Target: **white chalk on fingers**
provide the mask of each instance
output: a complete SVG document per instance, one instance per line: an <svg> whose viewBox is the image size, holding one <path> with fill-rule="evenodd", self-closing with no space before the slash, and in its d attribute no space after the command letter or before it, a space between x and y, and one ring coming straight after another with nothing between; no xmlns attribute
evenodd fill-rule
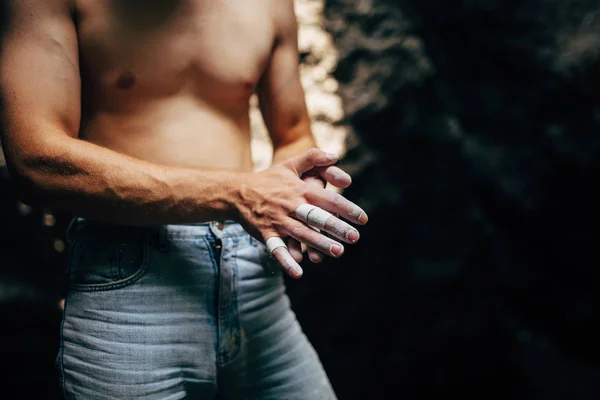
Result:
<svg viewBox="0 0 600 400"><path fill-rule="evenodd" d="M275 249L272 257L276 258L286 272L292 277L297 279L301 277L303 273L303 269L299 266L290 253L285 247L285 249L280 246Z"/></svg>
<svg viewBox="0 0 600 400"><path fill-rule="evenodd" d="M287 250L287 246L283 240L279 237L273 236L266 240L265 244L267 250L269 254L273 253L275 249L282 247L285 247Z"/></svg>

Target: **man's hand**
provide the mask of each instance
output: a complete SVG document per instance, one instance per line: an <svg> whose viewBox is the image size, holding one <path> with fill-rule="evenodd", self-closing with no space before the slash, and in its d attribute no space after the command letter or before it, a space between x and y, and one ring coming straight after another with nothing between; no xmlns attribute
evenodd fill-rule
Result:
<svg viewBox="0 0 600 400"><path fill-rule="evenodd" d="M313 171L333 185L343 187L348 185L350 177L338 168L332 166L338 160L337 156L328 154L318 149L311 149L303 154L285 161L261 172L245 174L236 205L241 223L250 234L265 244L269 238L285 238L290 237L324 254L339 258L345 250L341 242L354 243L359 239L359 232L352 226L338 218L339 216L353 223L364 225L369 219L362 209L339 194L302 179L307 172ZM317 231L296 216L296 211L301 204L310 204L332 213L322 224L322 230L331 235L335 240ZM302 270L287 247L278 247L272 254L291 277L298 278L302 275ZM296 252L298 248L292 249L292 253Z"/></svg>
<svg viewBox="0 0 600 400"><path fill-rule="evenodd" d="M302 178L308 185L315 185L320 188L324 188L328 182L339 188L347 188L351 183L351 176L336 166L329 166L327 167L316 167L303 174ZM301 243L292 237L289 237L287 241L289 252L297 263L301 262L303 258ZM305 247L309 258L313 263L320 263L323 259L324 254L318 250L308 246ZM314 229L319 232L318 228L312 228Z"/></svg>

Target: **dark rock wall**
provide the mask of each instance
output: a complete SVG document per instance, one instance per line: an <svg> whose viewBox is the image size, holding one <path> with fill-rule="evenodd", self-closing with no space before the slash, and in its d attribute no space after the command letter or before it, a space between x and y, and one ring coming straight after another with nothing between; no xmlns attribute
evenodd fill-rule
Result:
<svg viewBox="0 0 600 400"><path fill-rule="evenodd" d="M53 214L48 210L27 207L18 201L6 168L0 162L0 328L1 356L0 373L0 398L41 398L51 400L60 398L59 386L54 361L58 351L61 313L59 303L64 291L64 281L62 273L64 266L64 233L69 217Z"/></svg>
<svg viewBox="0 0 600 400"><path fill-rule="evenodd" d="M361 243L347 251L344 259L316 268L310 266L304 282L290 283L290 292L300 318L323 359L340 398L441 398L453 394L464 398L533 399L591 399L600 398L600 300L599 239L598 230L600 198L595 187L600 177L600 2L562 0L326 0L327 30L333 35L340 57L337 74L348 122L353 132L343 166L355 175L352 187L344 193L369 211L371 222L363 229Z"/></svg>

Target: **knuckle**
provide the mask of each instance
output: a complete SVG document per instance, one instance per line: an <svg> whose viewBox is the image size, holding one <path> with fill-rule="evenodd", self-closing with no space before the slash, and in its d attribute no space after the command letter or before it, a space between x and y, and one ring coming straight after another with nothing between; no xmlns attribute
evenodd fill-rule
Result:
<svg viewBox="0 0 600 400"><path fill-rule="evenodd" d="M297 207L301 202L302 201L288 199L281 202L281 207L286 217L287 216L294 215Z"/></svg>
<svg viewBox="0 0 600 400"><path fill-rule="evenodd" d="M273 200L273 201L275 205L279 210L278 211L278 217L284 218L283 217L283 216L288 214L293 207L294 205L294 199L291 197L286 195L282 195Z"/></svg>
<svg viewBox="0 0 600 400"><path fill-rule="evenodd" d="M300 226L294 226L290 228L290 233L291 235L296 237L301 236L304 232L304 227Z"/></svg>
<svg viewBox="0 0 600 400"><path fill-rule="evenodd" d="M344 221L340 219L338 219L338 224L341 229L346 232L347 231L351 231L349 230L353 229L351 225L350 225Z"/></svg>
<svg viewBox="0 0 600 400"><path fill-rule="evenodd" d="M332 200L334 205L337 206L342 206L346 204L346 198L339 194L335 194Z"/></svg>
<svg viewBox="0 0 600 400"><path fill-rule="evenodd" d="M282 165L277 165L274 170L275 174L275 178L284 181L289 181L292 176L290 173L290 168L286 166Z"/></svg>
<svg viewBox="0 0 600 400"><path fill-rule="evenodd" d="M286 210L288 206L289 200L285 197L280 196L276 198L275 197L274 202L278 208Z"/></svg>
<svg viewBox="0 0 600 400"><path fill-rule="evenodd" d="M307 151L307 155L311 158L313 159L319 156L320 152L321 151L317 148L315 148L313 147Z"/></svg>
<svg viewBox="0 0 600 400"><path fill-rule="evenodd" d="M304 203L306 202L305 198L310 195L311 189L311 185L309 185L305 183L298 185L296 189L297 189L296 194L301 198L300 202Z"/></svg>
<svg viewBox="0 0 600 400"><path fill-rule="evenodd" d="M337 219L328 224L329 228L344 235L348 233L349 229L349 225L345 224L342 220Z"/></svg>
<svg viewBox="0 0 600 400"><path fill-rule="evenodd" d="M361 208L355 205L352 205L350 213L351 217L358 219L364 212Z"/></svg>
<svg viewBox="0 0 600 400"><path fill-rule="evenodd" d="M294 184L293 189L294 193L298 194L296 195L304 196L307 192L309 189L309 185L307 185L305 181L300 180Z"/></svg>
<svg viewBox="0 0 600 400"><path fill-rule="evenodd" d="M329 250L331 247L332 246L336 244L337 243L333 240L327 237L323 237L320 242L319 244L321 248L322 249L327 252L329 252Z"/></svg>

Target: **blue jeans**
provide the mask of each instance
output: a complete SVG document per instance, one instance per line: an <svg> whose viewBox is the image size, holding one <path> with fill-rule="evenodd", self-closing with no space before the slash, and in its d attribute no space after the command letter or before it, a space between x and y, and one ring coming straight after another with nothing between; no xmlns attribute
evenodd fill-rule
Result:
<svg viewBox="0 0 600 400"><path fill-rule="evenodd" d="M336 398L316 353L303 333L290 307L280 269L267 255L262 244L251 237L235 222L225 222L220 230L218 223L175 225L146 228L124 227L76 219L69 229L70 249L68 266L69 290L66 298L59 355L56 359L66 399L270 399L327 400Z"/></svg>

